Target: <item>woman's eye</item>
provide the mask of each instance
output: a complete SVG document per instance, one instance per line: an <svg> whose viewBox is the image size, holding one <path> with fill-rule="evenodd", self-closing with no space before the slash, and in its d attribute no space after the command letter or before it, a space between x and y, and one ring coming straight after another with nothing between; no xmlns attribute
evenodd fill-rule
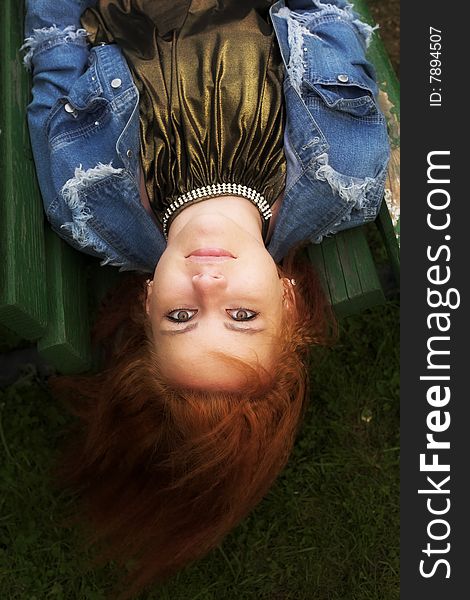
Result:
<svg viewBox="0 0 470 600"><path fill-rule="evenodd" d="M230 316L230 317L236 321L247 321L255 318L259 313L248 309L240 308L235 309L226 309L226 311Z"/></svg>
<svg viewBox="0 0 470 600"><path fill-rule="evenodd" d="M188 321L192 319L198 311L195 309L174 309L166 314L166 318L173 322L183 323Z"/></svg>

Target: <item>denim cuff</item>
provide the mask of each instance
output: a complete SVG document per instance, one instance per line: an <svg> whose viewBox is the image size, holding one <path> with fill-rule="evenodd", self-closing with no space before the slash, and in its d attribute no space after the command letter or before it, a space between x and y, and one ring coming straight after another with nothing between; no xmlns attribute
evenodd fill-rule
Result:
<svg viewBox="0 0 470 600"><path fill-rule="evenodd" d="M70 25L61 30L56 25L47 28L37 29L33 29L31 36L25 39L19 51L27 51L22 61L27 69L31 71L32 62L34 56L57 45L69 43L79 45L87 45L87 34L86 30L81 28L77 29L74 25Z"/></svg>

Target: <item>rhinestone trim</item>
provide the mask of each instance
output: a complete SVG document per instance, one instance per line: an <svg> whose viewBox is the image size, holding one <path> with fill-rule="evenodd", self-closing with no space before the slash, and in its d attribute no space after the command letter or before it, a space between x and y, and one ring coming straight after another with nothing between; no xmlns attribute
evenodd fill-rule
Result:
<svg viewBox="0 0 470 600"><path fill-rule="evenodd" d="M272 217L272 211L269 205L261 194L254 189L241 184L233 183L218 183L194 189L180 196L170 204L163 215L162 222L163 234L167 240L168 234L168 227L169 221L175 212L182 206L197 199L225 195L241 196L251 201L258 209L262 217L266 221Z"/></svg>

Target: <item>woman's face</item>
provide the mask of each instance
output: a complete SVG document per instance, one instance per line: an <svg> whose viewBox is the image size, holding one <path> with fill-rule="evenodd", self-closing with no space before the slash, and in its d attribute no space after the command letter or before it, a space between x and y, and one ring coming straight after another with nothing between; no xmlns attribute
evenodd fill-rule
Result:
<svg viewBox="0 0 470 600"><path fill-rule="evenodd" d="M265 248L261 236L239 224L226 215L215 212L197 215L181 225L174 235L170 235L168 245L157 265L147 298L146 308L151 321L156 350L163 374L176 384L207 389L236 389L241 382L241 373L210 353L216 351L254 363L258 363L269 369L274 350L273 335L278 332L282 318L284 287L272 258Z"/></svg>

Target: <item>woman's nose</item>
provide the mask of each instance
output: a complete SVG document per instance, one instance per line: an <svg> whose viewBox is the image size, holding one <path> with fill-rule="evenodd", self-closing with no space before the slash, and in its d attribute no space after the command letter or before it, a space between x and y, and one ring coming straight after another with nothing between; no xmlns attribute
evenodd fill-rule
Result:
<svg viewBox="0 0 470 600"><path fill-rule="evenodd" d="M217 289L224 289L227 284L226 280L223 274L219 273L200 273L192 277L193 284L195 288L201 291Z"/></svg>

